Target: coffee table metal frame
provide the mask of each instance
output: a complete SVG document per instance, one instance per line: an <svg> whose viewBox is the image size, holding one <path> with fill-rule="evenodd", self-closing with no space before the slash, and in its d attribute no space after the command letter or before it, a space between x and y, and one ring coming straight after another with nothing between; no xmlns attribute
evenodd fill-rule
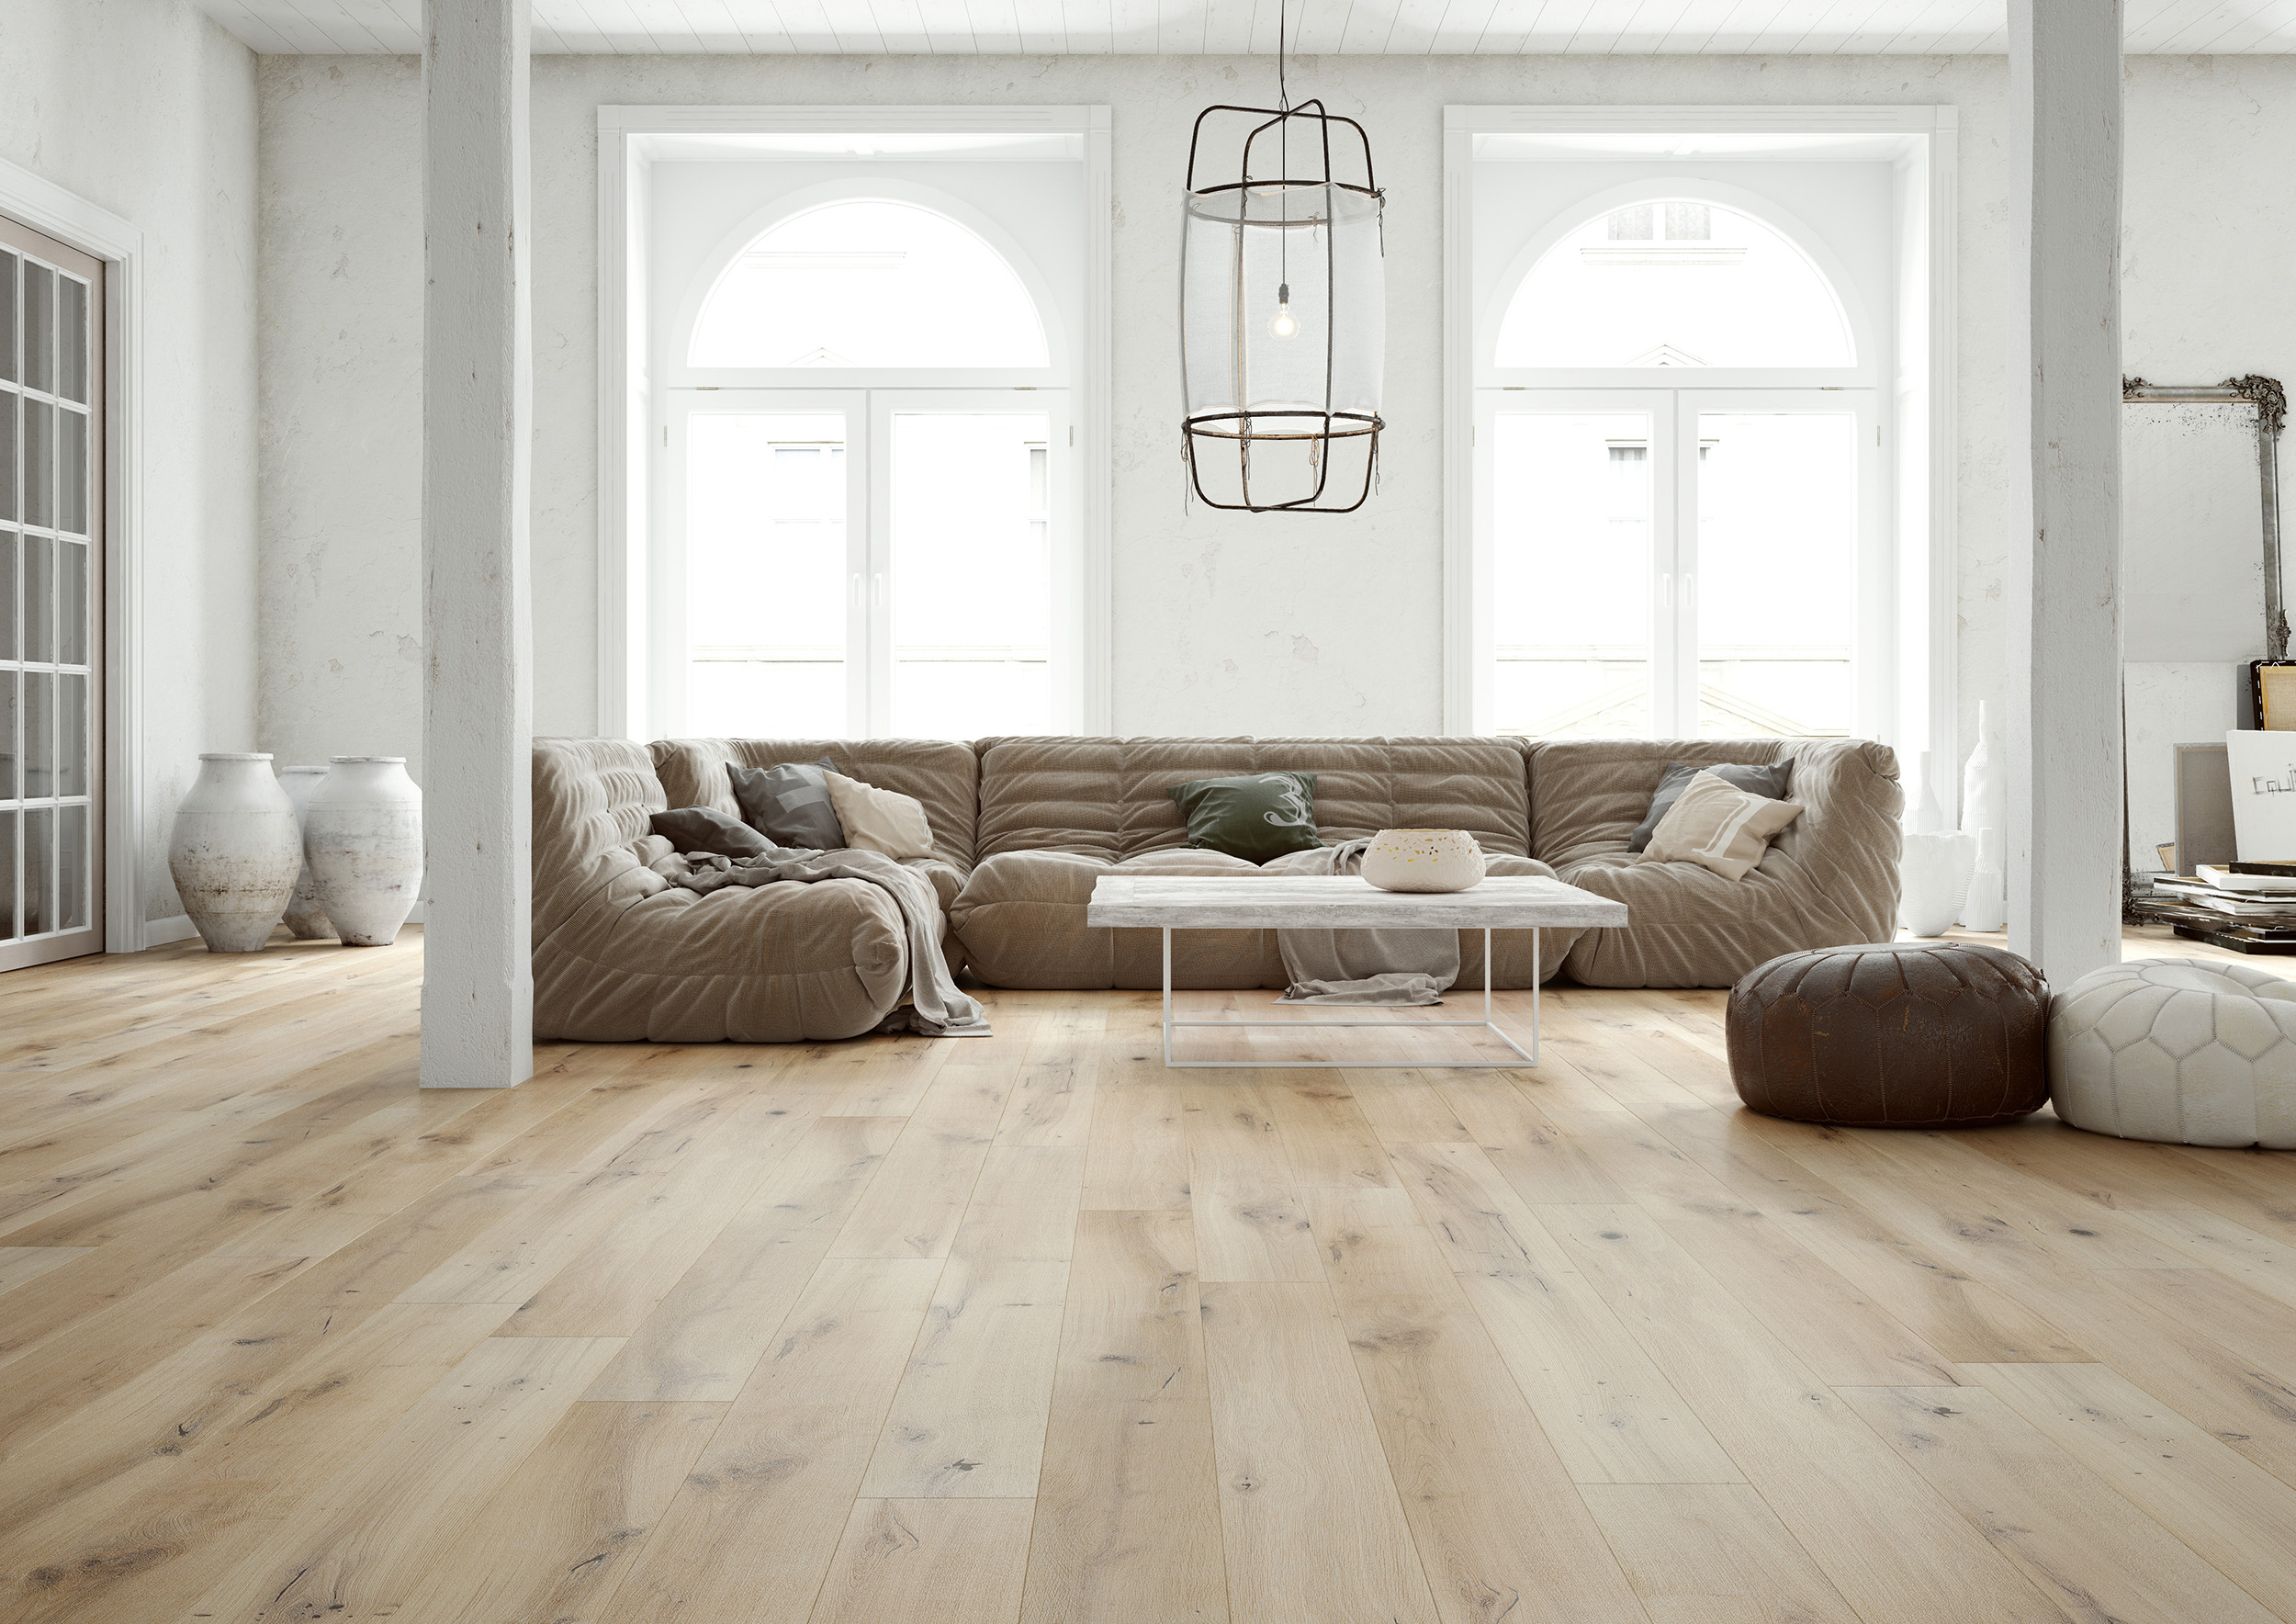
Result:
<svg viewBox="0 0 2296 1624"><path fill-rule="evenodd" d="M1268 917L1239 918L1232 921L1185 920L1176 925L1138 915L1158 904L1127 897L1100 897L1097 886L1088 918L1094 923L1150 925L1162 930L1162 1033L1165 1065L1172 1068L1239 1069L1368 1069L1396 1067L1507 1068L1539 1065L1542 944L1539 924L1483 924L1483 1009L1480 1021L1424 1021L1370 1018L1267 1020L1239 1019L1197 1020L1175 1018L1171 938L1175 929L1279 929ZM1174 1058L1174 1032L1178 1028L1386 1028L1418 1032L1487 1029L1512 1051L1511 1058L1431 1062L1421 1060L1221 1061ZM1492 997L1492 929L1530 929L1533 939L1533 976L1529 1048L1525 1048L1495 1021ZM1557 926L1592 924L1624 925L1626 906L1550 881L1545 884L1583 901L1590 918L1551 920ZM1352 911L1341 919L1305 924L1301 928L1379 928L1381 923L1402 928L1476 928L1471 919L1452 923L1421 920L1356 919ZM1331 881L1343 876L1269 876L1251 883L1277 886L1318 885L1318 901L1331 896ZM1398 898L1391 906L1401 912L1415 901L1442 906L1443 897ZM1351 887L1337 895L1340 901L1369 900ZM1093 919L1102 911L1135 915L1122 919ZM1161 876L1163 885L1195 876ZM1107 876L1120 882L1132 876Z"/></svg>

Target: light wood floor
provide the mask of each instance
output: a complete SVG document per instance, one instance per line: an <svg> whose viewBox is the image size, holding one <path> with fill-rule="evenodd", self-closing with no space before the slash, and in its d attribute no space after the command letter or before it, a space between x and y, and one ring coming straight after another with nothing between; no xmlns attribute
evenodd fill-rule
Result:
<svg viewBox="0 0 2296 1624"><path fill-rule="evenodd" d="M813 1624L2238 1624L2296 1617L2296 1157L2122 1144L2053 1121L1956 1134L1829 1131L1744 1114L1726 1077L1718 995L1567 991L1548 998L1540 1070L1165 1071L1151 994L992 994L994 1038L782 1047L549 1046L518 1090L425 1096L413 1088L419 933L385 951L297 944L239 959L184 947L0 976L0 1620Z"/></svg>

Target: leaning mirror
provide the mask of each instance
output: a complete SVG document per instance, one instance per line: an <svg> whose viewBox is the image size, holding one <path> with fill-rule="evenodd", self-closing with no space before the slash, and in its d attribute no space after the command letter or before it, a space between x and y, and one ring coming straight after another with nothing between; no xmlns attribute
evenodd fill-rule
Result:
<svg viewBox="0 0 2296 1624"><path fill-rule="evenodd" d="M2224 737L2227 729L2259 727L2256 696L2287 652L2288 623L2282 613L2277 445L2285 417L2285 398L2279 381L2252 375L2209 386L2160 386L2137 378L2124 380L2122 556L2123 698L2127 897L2131 918L2154 917L2153 878L2232 857ZM2296 728L2284 705L2271 721Z"/></svg>

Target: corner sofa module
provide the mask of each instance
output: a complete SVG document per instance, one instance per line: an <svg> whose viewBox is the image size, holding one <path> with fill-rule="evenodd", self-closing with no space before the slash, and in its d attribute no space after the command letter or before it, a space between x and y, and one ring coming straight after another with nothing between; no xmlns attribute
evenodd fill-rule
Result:
<svg viewBox="0 0 2296 1624"><path fill-rule="evenodd" d="M646 865L669 847L650 832L649 817L670 804L647 748L620 739L539 739L533 750L533 953L535 1034L537 1040L770 1043L839 1039L872 1031L898 1005L909 983L906 939L898 909L880 887L851 880L726 888L704 895L674 886Z"/></svg>
<svg viewBox="0 0 2296 1624"><path fill-rule="evenodd" d="M1570 885L1628 905L1630 925L1581 935L1564 967L1577 983L1604 987L1728 987L1755 966L1784 953L1832 946L1890 942L1896 935L1903 796L1893 750L1872 741L1837 739L1758 739L1739 740L1549 740L1528 745L1532 850ZM1670 761L1764 764L1791 758L1794 764L1786 796L1805 808L1743 878L1733 882L1693 863L1653 861L1626 848Z"/></svg>
<svg viewBox="0 0 2296 1624"><path fill-rule="evenodd" d="M976 863L950 911L972 973L993 987L1052 989L1154 989L1161 985L1161 932L1087 927L1085 909L1102 874L1281 875L1300 860L1297 852L1263 865L1187 845L1187 829L1167 789L1192 779L1281 770L1315 773L1314 818L1328 843L1398 827L1456 827L1476 835L1496 874L1553 874L1530 858L1523 745L1513 739L1141 739L1037 737L981 739ZM1181 988L1279 988L1288 984L1275 931L1187 930L1174 932L1174 982ZM1516 989L1531 985L1532 933L1516 930L1493 935L1493 986ZM1482 932L1461 932L1463 984L1482 976ZM1541 944L1547 975L1559 968L1577 933L1548 930Z"/></svg>

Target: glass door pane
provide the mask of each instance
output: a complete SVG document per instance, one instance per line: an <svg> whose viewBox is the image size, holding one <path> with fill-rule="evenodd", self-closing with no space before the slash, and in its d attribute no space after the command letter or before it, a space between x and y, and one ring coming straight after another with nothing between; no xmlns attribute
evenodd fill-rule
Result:
<svg viewBox="0 0 2296 1624"><path fill-rule="evenodd" d="M1502 411L1493 423L1491 453L1496 726L1499 731L1541 737L1647 736L1652 728L1650 639L1655 461L1651 412L1563 413Z"/></svg>
<svg viewBox="0 0 2296 1624"><path fill-rule="evenodd" d="M892 684L889 729L895 736L962 739L1051 731L1052 546L1057 468L1051 414L897 409L890 414L889 466Z"/></svg>
<svg viewBox="0 0 2296 1624"><path fill-rule="evenodd" d="M1705 737L1845 736L1851 729L1853 699L1851 651L1858 545L1858 418L1853 412L1705 412L1697 413L1695 546L1699 733Z"/></svg>
<svg viewBox="0 0 2296 1624"><path fill-rule="evenodd" d="M845 412L695 412L687 416L686 547L687 732L703 736L837 738L848 733L848 421Z"/></svg>

